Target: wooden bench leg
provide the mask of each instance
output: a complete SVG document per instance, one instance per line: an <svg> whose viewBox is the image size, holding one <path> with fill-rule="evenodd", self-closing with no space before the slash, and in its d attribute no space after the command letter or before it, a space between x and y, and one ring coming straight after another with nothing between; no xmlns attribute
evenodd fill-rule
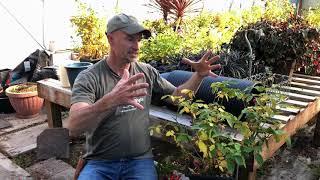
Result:
<svg viewBox="0 0 320 180"><path fill-rule="evenodd" d="M48 124L49 128L62 127L61 109L61 106L46 100L45 103L45 107L47 112Z"/></svg>
<svg viewBox="0 0 320 180"><path fill-rule="evenodd" d="M316 122L316 126L314 131L313 144L314 146L319 147L320 147L320 112L318 115L317 113L316 119L317 117Z"/></svg>

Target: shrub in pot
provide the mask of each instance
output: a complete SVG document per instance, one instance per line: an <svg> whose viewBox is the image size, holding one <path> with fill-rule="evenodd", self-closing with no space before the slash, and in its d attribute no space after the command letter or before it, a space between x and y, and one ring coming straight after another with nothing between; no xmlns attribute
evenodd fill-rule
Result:
<svg viewBox="0 0 320 180"><path fill-rule="evenodd" d="M184 158L176 158L171 161L171 165L178 165L175 169L185 174L198 175L204 176L209 175L213 172L219 173L219 172L225 173L231 177L238 166L244 166L244 168L253 154L255 159L260 165L264 162L261 155L262 147L269 137L273 135L277 138L283 133L280 129L279 125L280 121L269 121L270 117L276 113L276 108L277 102L284 100L285 97L275 94L262 93L272 90L261 87L254 87L261 93L257 94L245 94L242 90L228 88L228 82L219 82L211 84L212 93L216 95L216 101L209 103L199 100L194 99L195 96L191 90L181 90L185 97L179 96L168 96L171 100L177 104L179 108L178 112L190 114L192 117L189 127L176 123L171 123L156 125L152 127L150 133L160 135L164 138L174 143L181 148L181 156ZM220 105L223 98L229 99L236 98L246 103L246 107L242 110L240 115L236 116L226 111L224 106ZM231 134L225 133L227 129L232 129L242 136L240 141ZM264 124L271 124L266 128Z"/></svg>
<svg viewBox="0 0 320 180"><path fill-rule="evenodd" d="M79 60L85 62L90 62L94 63L104 58L104 56L108 53L109 47L106 40L105 31L106 23L104 18L99 18L97 13L92 8L88 7L86 3L79 2L78 7L78 14L71 17L70 21L74 28L75 28L76 36L81 39L81 44L76 46L74 49L75 52L79 53L78 56Z"/></svg>
<svg viewBox="0 0 320 180"><path fill-rule="evenodd" d="M254 56L253 64L259 64L271 67L272 72L291 76L296 64L300 66L304 66L301 64L306 64L306 59L305 55L311 55L314 50L315 52L314 46L307 46L312 44L312 42L319 42L319 32L302 19L301 18L292 16L287 21L283 22L261 21L247 26L240 29L235 34L230 44L230 49L234 51L238 51L242 53L246 53L250 52L249 42ZM309 62L311 57L307 56Z"/></svg>
<svg viewBox="0 0 320 180"><path fill-rule="evenodd" d="M43 105L43 99L39 97L38 98L37 85L36 83L27 83L14 85L13 86L9 86L6 90L6 94L9 98L11 104L15 110L16 112L16 116L19 118L32 118L38 116L41 109Z"/></svg>

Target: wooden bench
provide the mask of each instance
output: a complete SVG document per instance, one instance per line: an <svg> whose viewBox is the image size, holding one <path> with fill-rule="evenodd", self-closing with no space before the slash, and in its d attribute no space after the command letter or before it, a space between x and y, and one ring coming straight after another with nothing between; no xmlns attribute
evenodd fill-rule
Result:
<svg viewBox="0 0 320 180"><path fill-rule="evenodd" d="M269 138L268 143L264 145L261 155L265 161L269 158L286 142L287 138L293 135L307 123L315 119L317 122L314 134L314 145L320 146L320 119L319 115L320 107L320 83L320 77L309 76L298 74L294 74L292 79L289 85L281 87L280 92L287 95L288 99L282 103L293 105L293 107L287 108L283 108L280 104L279 106L280 114L274 116L271 118L280 120L282 129L285 133L281 137L279 141L276 141L274 137ZM62 107L70 108L70 102L71 92L70 88L63 88L58 80L51 79L47 79L38 81L38 90L39 96L45 99L45 105L48 117L48 127L62 127L61 112ZM186 115L181 115L177 116L176 113L168 109L160 107L152 106L150 110L150 117L154 119L177 122L186 126L190 125L190 117ZM248 178L253 179L255 176L255 172L258 167L258 163L253 162L252 168L247 170L252 171L248 174ZM226 131L226 133L232 134L236 140L242 141L242 135L237 133L233 133L232 129Z"/></svg>

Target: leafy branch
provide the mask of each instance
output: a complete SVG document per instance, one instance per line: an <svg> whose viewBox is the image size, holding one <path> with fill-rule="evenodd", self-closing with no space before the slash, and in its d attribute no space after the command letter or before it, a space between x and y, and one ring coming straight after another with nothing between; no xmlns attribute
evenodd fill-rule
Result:
<svg viewBox="0 0 320 180"><path fill-rule="evenodd" d="M190 167L185 165L187 173L206 173L217 170L224 172L233 173L236 166L246 166L246 161L249 157L249 154L254 154L255 158L260 165L264 162L260 154L262 150L262 145L266 142L269 137L273 135L277 138L283 133L279 128L280 122L275 120L270 120L272 116L276 113L276 107L278 102L284 100L283 96L267 93L271 91L267 88L261 87L257 87L258 94L247 94L239 89L234 89L228 88L228 82L218 82L211 85L212 91L216 96L216 102L209 103L207 104L200 100L196 100L192 91L188 90L182 90L186 97L180 96L169 96L173 102L177 102L179 109L178 114L188 113L193 117L190 128L177 123L163 126L159 125L151 128L152 131L161 134L179 146L186 157L193 162L196 161L198 165ZM219 103L223 99L229 100L235 98L244 102L246 105L239 116L235 116L227 111ZM233 135L226 133L226 129L233 129L237 132ZM238 141L233 137L238 134L242 136L242 140ZM198 169L202 166L202 170Z"/></svg>

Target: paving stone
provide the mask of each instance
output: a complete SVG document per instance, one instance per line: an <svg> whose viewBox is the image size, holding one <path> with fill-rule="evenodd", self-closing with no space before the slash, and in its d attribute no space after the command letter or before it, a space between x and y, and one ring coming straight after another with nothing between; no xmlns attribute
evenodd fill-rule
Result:
<svg viewBox="0 0 320 180"><path fill-rule="evenodd" d="M6 128L12 126L10 123L4 120L0 119L0 129Z"/></svg>
<svg viewBox="0 0 320 180"><path fill-rule="evenodd" d="M43 161L37 163L31 166L26 169L32 176L33 178L38 179L45 179L64 180L73 179L73 175L75 171L75 169L73 167L61 160L58 160L54 158L50 158L50 159Z"/></svg>
<svg viewBox="0 0 320 180"><path fill-rule="evenodd" d="M5 156L4 155L0 153L0 179L3 180L7 180L24 179L31 179L31 177L29 173L17 165Z"/></svg>
<svg viewBox="0 0 320 180"><path fill-rule="evenodd" d="M7 134L13 131L17 131L17 130L26 128L27 127L34 126L38 124L43 123L47 120L47 115L42 113L38 116L33 118L25 119L16 118L15 113L12 114L0 114L0 119L4 120L10 123L12 126L7 128L1 129L0 130L0 135L5 134Z"/></svg>
<svg viewBox="0 0 320 180"><path fill-rule="evenodd" d="M37 145L36 142L37 137L42 131L46 129L48 125L45 123L46 124L42 124L28 128L23 130L8 134L0 136L0 148L2 152L4 152L11 157L14 157L18 155L29 151L35 149Z"/></svg>
<svg viewBox="0 0 320 180"><path fill-rule="evenodd" d="M50 179L55 180L73 180L74 175L75 173L75 169L71 168L73 169L70 168L66 170L57 174L50 178Z"/></svg>
<svg viewBox="0 0 320 180"><path fill-rule="evenodd" d="M48 128L43 131L37 138L37 159L48 159L54 157L59 158L63 158L68 159L70 155L69 150L69 130L65 128Z"/></svg>

